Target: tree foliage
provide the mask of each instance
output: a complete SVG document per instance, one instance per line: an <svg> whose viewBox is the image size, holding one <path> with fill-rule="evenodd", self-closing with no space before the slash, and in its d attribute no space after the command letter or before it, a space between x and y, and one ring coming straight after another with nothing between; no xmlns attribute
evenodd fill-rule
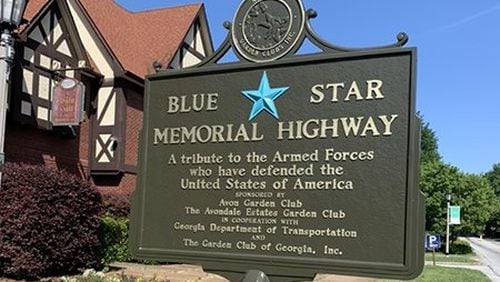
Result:
<svg viewBox="0 0 500 282"><path fill-rule="evenodd" d="M461 224L452 226L452 231L454 235L479 234L483 233L486 224L495 213L500 214L498 211L500 202L496 199L495 194L500 195L500 164L494 166L492 170L484 176L463 173L456 167L443 163L438 150L438 141L435 131L431 129L429 123L423 122L421 134L421 171L420 188L426 196L426 231L444 234L446 229L446 193L452 194L452 205L459 205L461 208ZM423 120L421 115L418 116Z"/></svg>
<svg viewBox="0 0 500 282"><path fill-rule="evenodd" d="M421 135L421 162L423 163L435 161L440 161L441 157L438 151L438 140L434 131L430 127L429 123L424 123L422 128Z"/></svg>
<svg viewBox="0 0 500 282"><path fill-rule="evenodd" d="M500 163L493 165L493 169L488 172L485 175L486 178L495 192L496 196L495 212L487 224L486 231L486 235L493 237L500 237Z"/></svg>
<svg viewBox="0 0 500 282"><path fill-rule="evenodd" d="M452 194L455 186L456 188L459 184L460 173L457 168L445 164L439 161L432 161L428 162L423 162L421 169L420 189L426 195L426 230L430 232L443 234L446 226L446 194L448 193Z"/></svg>
<svg viewBox="0 0 500 282"><path fill-rule="evenodd" d="M461 206L461 211L462 223L454 228L460 234L474 234L479 235L483 233L487 222L495 211L495 196L493 190L486 179L482 176L471 174L464 174L461 178L461 184L454 190L457 196L456 204Z"/></svg>
<svg viewBox="0 0 500 282"><path fill-rule="evenodd" d="M494 190L496 195L499 197L500 197L500 163L496 164L494 164L492 170L491 170L485 174L485 176L489 182L491 186Z"/></svg>
<svg viewBox="0 0 500 282"><path fill-rule="evenodd" d="M464 174L457 168L439 161L430 161L422 164L421 175L420 188L426 196L426 230L430 232L444 234L446 227L446 194L450 193L452 197L451 205L459 205L461 208L461 224L452 226L453 235L480 234L484 231L486 222L490 219L495 210L495 199L493 191L491 187L484 177L471 174Z"/></svg>

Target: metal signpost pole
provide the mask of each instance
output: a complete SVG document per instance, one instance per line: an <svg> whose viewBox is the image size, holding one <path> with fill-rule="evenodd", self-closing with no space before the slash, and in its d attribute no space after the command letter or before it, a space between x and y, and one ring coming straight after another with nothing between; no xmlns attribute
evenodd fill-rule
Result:
<svg viewBox="0 0 500 282"><path fill-rule="evenodd" d="M14 58L14 54L13 41L11 33L12 30L21 23L22 16L26 7L26 0L12 0L8 1L0 0L0 23L3 30L0 40L0 167L4 164L5 160L4 149L6 125L6 117L8 106L8 84L10 72L10 66ZM2 181L2 176L0 171L0 186Z"/></svg>
<svg viewBox="0 0 500 282"><path fill-rule="evenodd" d="M12 37L9 30L5 29L1 35L0 44L0 166L4 165L5 159L4 151L5 135L6 121L6 117L8 106L8 83L10 71L10 63L13 57L14 51L12 44ZM2 179L2 174L0 170L0 186Z"/></svg>
<svg viewBox="0 0 500 282"><path fill-rule="evenodd" d="M445 253L447 257L449 254L449 242L450 232L449 228L450 224L450 208L451 194L447 194L446 196L447 204L447 210L446 215L447 213L446 220L446 248Z"/></svg>

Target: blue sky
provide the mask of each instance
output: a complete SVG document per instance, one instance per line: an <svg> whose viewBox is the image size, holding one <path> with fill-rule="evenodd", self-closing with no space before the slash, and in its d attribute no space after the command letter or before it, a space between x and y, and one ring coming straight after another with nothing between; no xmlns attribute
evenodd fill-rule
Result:
<svg viewBox="0 0 500 282"><path fill-rule="evenodd" d="M312 21L314 29L325 39L335 44L351 47L367 47L395 42L395 37L401 30L409 34L410 40L406 46L418 48L417 83L417 108L436 133L439 140L439 149L444 161L458 167L464 172L481 173L490 170L493 164L500 162L500 0L457 1L453 0L421 0L417 1L385 0L370 1L366 0L302 0L306 9L313 8L318 11L318 17ZM231 21L240 2L239 0L116 0L119 4L132 11L204 2L215 47L219 46L227 32L221 25L227 20Z"/></svg>

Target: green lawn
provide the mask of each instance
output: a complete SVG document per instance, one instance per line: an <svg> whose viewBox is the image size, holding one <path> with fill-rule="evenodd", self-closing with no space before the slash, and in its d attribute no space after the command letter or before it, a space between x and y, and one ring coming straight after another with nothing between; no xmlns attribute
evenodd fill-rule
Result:
<svg viewBox="0 0 500 282"><path fill-rule="evenodd" d="M479 262L478 261L475 254L461 255L449 255L447 258L444 253L436 252L436 262L440 262L461 263L476 264ZM425 261L431 261L433 260L432 255L432 253L426 253L425 256Z"/></svg>
<svg viewBox="0 0 500 282"><path fill-rule="evenodd" d="M411 281L427 281L432 282L436 281L445 282L449 281L449 282L472 281L476 282L487 281L491 281L482 272L475 270L466 269L460 268L452 268L435 266L425 266L423 273L416 279Z"/></svg>

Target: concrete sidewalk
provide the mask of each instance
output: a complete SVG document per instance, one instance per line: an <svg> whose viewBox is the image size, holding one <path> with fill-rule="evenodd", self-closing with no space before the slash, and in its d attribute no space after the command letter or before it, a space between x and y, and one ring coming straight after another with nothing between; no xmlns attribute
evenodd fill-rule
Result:
<svg viewBox="0 0 500 282"><path fill-rule="evenodd" d="M139 277L146 279L156 279L156 281L181 282L195 281L206 282L232 282L218 275L204 272L201 266L183 264L161 265L148 265L128 263L114 263L109 266L114 270L109 273L105 276L122 277L120 276ZM345 282L349 281L356 282L370 282L381 281L377 279L352 277L335 275L326 275L320 274L313 280L319 282Z"/></svg>
<svg viewBox="0 0 500 282"><path fill-rule="evenodd" d="M149 265L129 263L114 263L109 266L114 270L109 273L105 276L121 277L125 276L130 277L140 277L146 279L155 279L155 281L182 282L189 282L193 281L206 282L232 282L220 276L215 274L204 272L201 266L182 264L160 265ZM355 277L324 274L318 274L313 281L318 282L381 282L381 279ZM485 265L480 264L458 263L453 263L437 262L436 266L471 269L480 271L487 275L494 282L500 282L500 281L493 278L492 271ZM426 261L424 265L432 265L432 261Z"/></svg>
<svg viewBox="0 0 500 282"><path fill-rule="evenodd" d="M116 277L124 276L137 278L140 277L148 280L151 279L155 279L155 281L182 282L187 281L219 282L227 282L228 280L220 276L204 272L201 266L183 264L161 265L149 265L129 263L114 263L110 264L112 271L105 275Z"/></svg>

